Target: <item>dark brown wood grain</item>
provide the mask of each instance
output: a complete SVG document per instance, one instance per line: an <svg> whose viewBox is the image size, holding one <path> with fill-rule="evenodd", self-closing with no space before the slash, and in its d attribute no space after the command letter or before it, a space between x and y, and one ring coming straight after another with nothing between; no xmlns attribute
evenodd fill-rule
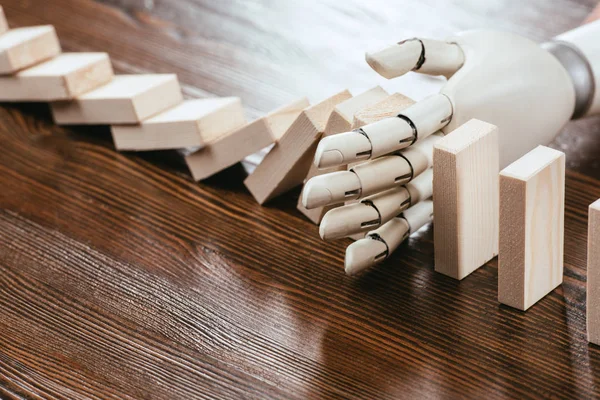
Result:
<svg viewBox="0 0 600 400"><path fill-rule="evenodd" d="M571 123L552 145L567 153L565 283L525 314L497 304L497 266L494 260L460 283L434 272L431 226L409 240L392 258L362 277L349 278L342 271L345 242L325 243L318 238L317 229L295 210L297 190L261 208L243 188L243 171L238 165L202 183L193 183L176 152L116 153L106 127L54 127L45 104L0 106L0 398L209 398L341 398L345 399L452 398L591 398L600 396L600 348L586 344L585 331L585 280L587 206L600 196L600 119ZM240 95L252 117L302 95L323 99L345 86L366 88L381 82L364 64L361 53L367 46L418 34L440 37L463 29L484 27L510 30L542 40L577 25L595 5L593 1L575 0L511 2L373 1L324 2L171 0L5 0L1 2L13 26L54 23L66 51L109 51L118 72L177 72L188 96ZM407 78L400 87L418 90Z"/></svg>

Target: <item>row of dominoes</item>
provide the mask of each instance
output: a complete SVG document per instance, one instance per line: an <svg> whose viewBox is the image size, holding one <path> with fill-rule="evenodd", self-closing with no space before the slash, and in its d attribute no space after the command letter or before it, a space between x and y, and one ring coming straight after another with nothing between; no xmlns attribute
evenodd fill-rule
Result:
<svg viewBox="0 0 600 400"><path fill-rule="evenodd" d="M110 125L115 146L118 150L129 151L159 150L193 148L186 156L187 164L195 180L204 179L236 163L281 139L295 120L323 111L325 106L316 106L312 112L307 99L302 99L249 123L246 119L240 99L235 97L184 100L176 74L164 74L114 75L108 53L63 53L54 27L49 25L10 29L0 6L0 102L49 102L55 123L63 125ZM251 187L259 194L270 189Z"/></svg>
<svg viewBox="0 0 600 400"><path fill-rule="evenodd" d="M184 157L194 179L203 180L270 145L275 144L244 183L257 201L261 204L303 183L306 178L322 172L310 167L317 143L322 136L349 130L361 122L354 117L362 112L376 112L386 101L395 106L410 99L400 95L390 95L378 87L354 97L346 89L312 106L303 98L250 123L246 121L240 99L235 97L184 100L176 75L169 74L114 75L108 53L63 53L53 26L42 26L8 29L4 15L0 13L0 102L49 101L55 123L65 125L110 125L116 150L133 151L179 149L195 149ZM317 224L323 214L323 209L313 219Z"/></svg>

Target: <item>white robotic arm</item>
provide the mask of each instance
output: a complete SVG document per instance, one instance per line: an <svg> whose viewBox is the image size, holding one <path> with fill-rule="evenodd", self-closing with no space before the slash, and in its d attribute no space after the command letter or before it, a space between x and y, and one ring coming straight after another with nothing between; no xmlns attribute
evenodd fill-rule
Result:
<svg viewBox="0 0 600 400"><path fill-rule="evenodd" d="M538 145L549 143L570 119L600 114L600 33L600 20L563 34L541 46L526 38L513 34L491 31L471 31L460 34L444 42L424 39L409 39L372 54L367 54L367 61L375 71L388 78L394 78L409 71L446 76L448 81L439 94L427 98L404 110L397 116L368 125L359 130L326 137L319 143L314 164L321 169L386 156L386 163L397 165L409 170L423 172L422 166L412 165L410 150L430 141L425 138L439 132L448 133L474 117L497 125L500 129L500 164L504 167ZM385 173L369 173L381 168L382 161L374 160L361 165L342 177L342 173L325 174L308 181L304 189L303 202L308 208L337 203L345 199L358 199L374 194L372 190L363 192L362 188L377 188L381 191L407 184L406 179L391 182ZM333 238L356 233L356 227L373 221L363 221L373 212L363 212L353 204L352 213L332 210L323 220L320 233L331 231L323 224L335 226ZM355 255L346 257L347 270L352 260L376 258ZM377 208L372 201L365 201L365 207ZM365 244L360 247L360 252L368 251L369 246ZM405 237L406 232L397 231L398 237ZM387 230L388 237L394 232ZM410 180L419 174L413 173ZM335 219L344 218L344 222Z"/></svg>

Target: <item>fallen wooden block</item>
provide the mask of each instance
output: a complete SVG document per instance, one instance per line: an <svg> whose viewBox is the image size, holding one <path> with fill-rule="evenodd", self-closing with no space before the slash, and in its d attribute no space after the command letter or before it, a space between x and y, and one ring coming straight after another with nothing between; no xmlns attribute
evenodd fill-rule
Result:
<svg viewBox="0 0 600 400"><path fill-rule="evenodd" d="M335 106L351 97L350 93L346 90L317 104L303 110L255 170L244 182L246 186L258 202L261 204L301 184L306 176L312 163L318 140L324 132L327 121Z"/></svg>
<svg viewBox="0 0 600 400"><path fill-rule="evenodd" d="M139 75L118 75L110 82L78 97L74 101L53 103L51 107L56 124L136 124L184 101L176 74L141 74Z"/></svg>
<svg viewBox="0 0 600 400"><path fill-rule="evenodd" d="M0 5L0 34L4 33L5 32L9 29L7 21L2 7Z"/></svg>
<svg viewBox="0 0 600 400"><path fill-rule="evenodd" d="M229 97L225 98L215 98L188 100L181 103L136 125L113 125L111 129L114 143L117 150L125 151L130 150L136 151L174 149L203 146L212 139L220 137L246 123L244 112L240 99L236 97Z"/></svg>
<svg viewBox="0 0 600 400"><path fill-rule="evenodd" d="M0 74L13 74L21 70L40 63L58 55L61 51L61 47L57 36L54 27L50 25L39 26L11 29L0 35ZM0 17L0 32L3 28L5 21L2 14Z"/></svg>
<svg viewBox="0 0 600 400"><path fill-rule="evenodd" d="M334 109L327 123L323 137L334 134L346 132L351 130L355 114L365 108L377 103L390 95L379 86L376 87L347 100L337 105ZM302 203L302 195L301 193L296 208L315 224L319 224L325 213L334 207L334 205L307 210ZM345 169L346 166L343 166L320 170L312 164L304 182L315 176Z"/></svg>
<svg viewBox="0 0 600 400"><path fill-rule="evenodd" d="M587 265L587 278L586 289L587 305L586 309L587 331L588 341L600 346L600 199L589 205L588 230Z"/></svg>
<svg viewBox="0 0 600 400"><path fill-rule="evenodd" d="M55 58L19 72L12 76L0 76L0 101L50 101L71 99L97 87L111 80L113 76L112 67L107 53L63 53Z"/></svg>
<svg viewBox="0 0 600 400"><path fill-rule="evenodd" d="M563 275L565 160L564 153L544 146L539 146L504 169L500 174L500 237L498 271L498 300L502 303L521 310L526 310L563 282Z"/></svg>
<svg viewBox="0 0 600 400"><path fill-rule="evenodd" d="M309 106L308 99L302 99L289 105L276 110L268 115L244 126L240 126L223 134L210 137L203 136L206 146L185 157L186 162L195 180L201 180L213 175L218 172L241 161L246 157L276 142L285 132L302 111Z"/></svg>
<svg viewBox="0 0 600 400"><path fill-rule="evenodd" d="M435 271L461 280L498 254L499 174L499 152L497 127L482 121L472 119L439 140L434 146L433 163L434 237Z"/></svg>

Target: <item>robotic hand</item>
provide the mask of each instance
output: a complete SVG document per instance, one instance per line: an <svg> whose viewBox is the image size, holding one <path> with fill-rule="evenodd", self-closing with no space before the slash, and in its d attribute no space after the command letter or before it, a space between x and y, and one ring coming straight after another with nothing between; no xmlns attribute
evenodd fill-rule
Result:
<svg viewBox="0 0 600 400"><path fill-rule="evenodd" d="M521 36L493 31L473 31L462 33L445 42L422 39L410 39L366 56L366 60L375 71L389 79L414 71L449 78L440 93L429 97L400 112L397 116L364 126L360 129L323 138L317 148L314 164L321 169L369 160L348 170L316 176L305 184L302 201L308 209L357 199L361 202L332 209L323 218L320 228L321 237L326 240L344 237L378 228L348 247L345 261L346 273L354 274L388 257L403 240L427 222L432 217L431 192L431 161L433 144L442 136L475 117L499 127L500 162L502 168L538 145L549 143L569 120L600 113L600 89L595 86L600 80L600 20L568 32L541 46Z"/></svg>

